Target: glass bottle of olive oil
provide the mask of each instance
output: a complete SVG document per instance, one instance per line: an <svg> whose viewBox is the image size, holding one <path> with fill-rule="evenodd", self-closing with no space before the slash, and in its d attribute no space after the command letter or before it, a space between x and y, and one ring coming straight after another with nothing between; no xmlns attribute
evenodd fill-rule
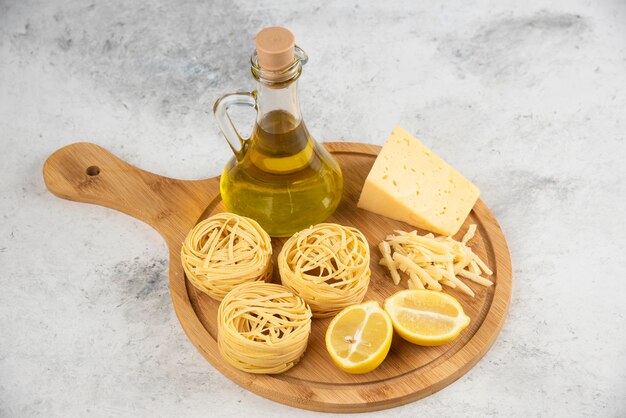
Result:
<svg viewBox="0 0 626 418"><path fill-rule="evenodd" d="M256 37L256 50L251 59L252 73L257 81L257 89L249 93L236 93L223 96L215 103L214 112L218 122L235 155L227 164L222 173L220 187L223 203L229 211L255 219L272 236L288 236L311 225L322 222L334 212L342 196L343 179L340 167L324 147L316 142L307 129L302 118L297 97L297 81L308 56L295 44L292 33L283 28L272 27L262 30ZM250 138L242 138L235 129L227 113L229 106L240 105L254 107L257 112L256 122Z"/></svg>

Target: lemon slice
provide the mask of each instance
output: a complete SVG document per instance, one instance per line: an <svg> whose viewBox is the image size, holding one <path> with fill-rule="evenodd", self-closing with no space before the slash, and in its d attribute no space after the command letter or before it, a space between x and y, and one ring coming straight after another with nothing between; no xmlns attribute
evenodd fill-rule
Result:
<svg viewBox="0 0 626 418"><path fill-rule="evenodd" d="M393 326L397 333L405 339L415 344L427 346L433 346L447 343L455 339L470 322L470 318L465 314L461 305L455 298L445 293L426 290L404 290L396 293L387 299L384 304L384 308L391 318Z"/></svg>
<svg viewBox="0 0 626 418"><path fill-rule="evenodd" d="M374 300L365 303L348 307L341 311L331 322L327 330L325 339L327 349L334 362L344 371L355 374L366 373L373 370L380 365L387 355L390 347L393 333L393 326L388 314Z"/></svg>

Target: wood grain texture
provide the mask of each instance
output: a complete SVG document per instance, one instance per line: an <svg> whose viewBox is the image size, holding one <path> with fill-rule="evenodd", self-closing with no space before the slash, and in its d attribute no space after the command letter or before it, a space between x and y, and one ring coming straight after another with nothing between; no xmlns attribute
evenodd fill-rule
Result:
<svg viewBox="0 0 626 418"><path fill-rule="evenodd" d="M395 335L388 357L379 368L365 375L351 375L338 370L324 348L324 334L330 319L315 319L306 354L298 365L281 375L251 375L235 369L222 360L217 349L216 318L218 303L196 289L186 280L180 261L180 246L187 232L200 220L224 210L219 194L219 178L195 181L177 180L163 177L132 167L97 145L79 142L62 148L49 157L44 166L44 180L49 190L61 198L105 206L126 213L151 225L165 238L170 251L170 290L177 316L188 337L204 357L225 375L240 385L264 397L299 408L331 412L359 412L384 409L415 401L443 388L467 372L491 347L503 324L509 304L512 278L510 257L504 236L496 220L483 202L479 199L456 239L460 238L470 223L478 224L477 236L471 241L472 248L493 269L495 285L489 289L470 283L476 294L474 299L454 290L449 292L459 299L472 322L453 343L437 347L421 347L410 344ZM355 208L363 183L380 149L378 146L354 143L326 143L327 147L342 166L345 181L343 201L329 221L358 227L370 243L372 276L366 300L382 301L396 291L406 287L406 280L396 287L379 264L377 245L386 235L396 229L413 230L412 226ZM275 258L285 239L272 239ZM278 271L273 280L279 283Z"/></svg>

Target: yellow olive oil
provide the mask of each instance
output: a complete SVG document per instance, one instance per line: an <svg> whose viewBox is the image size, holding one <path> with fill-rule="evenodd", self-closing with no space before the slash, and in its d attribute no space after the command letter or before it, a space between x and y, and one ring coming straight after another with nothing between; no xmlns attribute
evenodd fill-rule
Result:
<svg viewBox="0 0 626 418"><path fill-rule="evenodd" d="M220 189L222 198L227 210L254 219L272 236L280 237L289 236L298 231L325 220L333 213L341 199L343 187L343 179L340 167L327 151L312 138L302 120L296 118L284 110L276 110L268 112L256 123L251 138L244 143L244 147L238 156L232 158L225 167L221 177Z"/></svg>

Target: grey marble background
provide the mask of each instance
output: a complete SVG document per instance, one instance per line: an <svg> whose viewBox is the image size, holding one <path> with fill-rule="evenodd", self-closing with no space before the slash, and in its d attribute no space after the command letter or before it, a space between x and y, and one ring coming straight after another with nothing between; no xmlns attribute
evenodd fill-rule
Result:
<svg viewBox="0 0 626 418"><path fill-rule="evenodd" d="M310 130L321 141L358 141L382 144L396 123L419 135L429 146L476 183L505 230L514 266L514 285L509 317L494 347L475 368L457 382L424 400L372 416L579 416L626 417L626 280L624 266L626 246L626 3L622 1L426 1L295 2L109 1L0 1L0 356L0 416L168 416L283 417L319 415L286 407L251 394L222 376L193 349L176 320L168 291L166 247L155 231L129 217L103 208L59 200L46 191L40 171L46 157L61 146L83 139L98 143L133 164L167 176L192 179L218 175L230 152L208 110L220 94L253 87L247 64L255 33L266 24L287 25L311 58L301 79L301 104Z"/></svg>

